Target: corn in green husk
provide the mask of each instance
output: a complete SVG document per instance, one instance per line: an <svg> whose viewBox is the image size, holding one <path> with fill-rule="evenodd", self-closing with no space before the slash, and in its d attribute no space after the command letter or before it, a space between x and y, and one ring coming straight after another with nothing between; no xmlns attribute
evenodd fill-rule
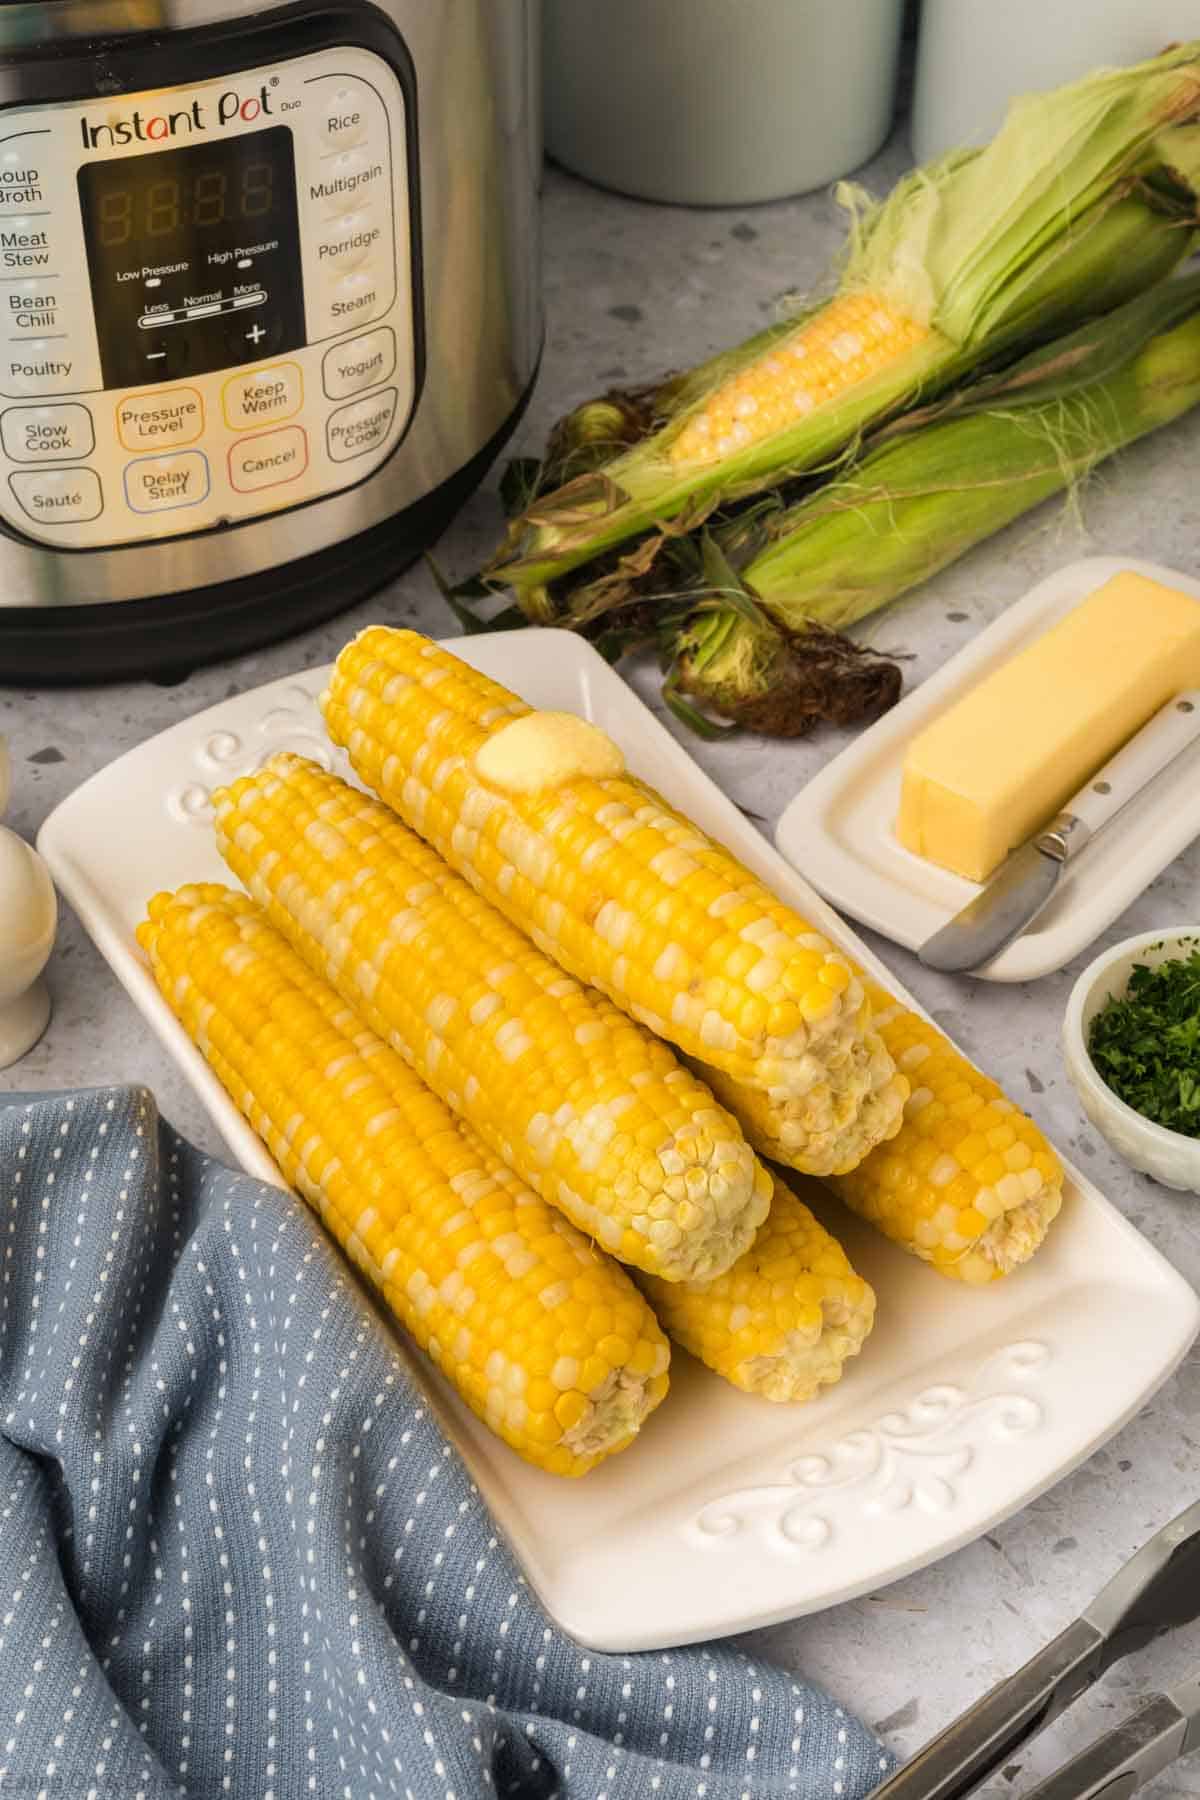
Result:
<svg viewBox="0 0 1200 1800"><path fill-rule="evenodd" d="M932 575L1048 497L1083 483L1099 461L1200 404L1200 279L1200 275L1174 279L1025 359L999 377L967 387L938 405L887 427L862 461L790 509L762 510L735 523L698 554L708 562L692 597L656 609L658 642L673 664L666 695L689 722L704 729L696 703L757 731L798 736L820 720L847 721L896 696L899 671L851 645L837 634Z"/></svg>
<svg viewBox="0 0 1200 1800"><path fill-rule="evenodd" d="M516 520L485 579L514 588L525 616L541 622L575 622L619 602L651 568L661 547L722 507L836 460L869 427L960 379L968 372L1109 309L1162 278L1194 242L1194 193L1200 182L1200 40L1133 68L1101 72L1072 86L1015 102L997 138L983 151L957 152L907 176L877 208L851 195L852 236L834 297L656 390L590 403L558 427L536 496Z"/></svg>

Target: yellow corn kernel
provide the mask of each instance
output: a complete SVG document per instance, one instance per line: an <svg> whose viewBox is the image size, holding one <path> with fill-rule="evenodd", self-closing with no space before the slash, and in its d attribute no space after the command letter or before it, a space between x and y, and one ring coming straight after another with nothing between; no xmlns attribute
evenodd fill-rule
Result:
<svg viewBox="0 0 1200 1800"><path fill-rule="evenodd" d="M705 465L727 459L795 425L817 409L841 398L856 386L884 370L930 335L927 329L901 313L879 294L857 292L837 297L745 367L723 381L699 408L691 413L671 443L668 454L674 465Z"/></svg>
<svg viewBox="0 0 1200 1800"><path fill-rule="evenodd" d="M214 797L218 845L230 866L301 955L530 1186L616 1257L672 1279L718 1274L748 1246L769 1205L769 1185L736 1124L670 1050L602 998L565 975L377 801L301 758L284 754Z"/></svg>
<svg viewBox="0 0 1200 1800"><path fill-rule="evenodd" d="M733 1385L775 1401L804 1401L841 1377L848 1359L858 1353L874 1322L875 1294L868 1284L856 1275L839 1244L792 1189L776 1177L771 1210L753 1245L726 1274L714 1281L666 1284L648 1277L638 1278L662 1325L673 1339Z"/></svg>
<svg viewBox="0 0 1200 1800"><path fill-rule="evenodd" d="M646 1304L628 1278L496 1159L270 927L252 901L216 884L156 896L138 933L160 991L283 1172L472 1409L525 1459L564 1475L580 1475L628 1443L667 1390L668 1348ZM529 1374L540 1363L559 1362L581 1292L601 1296L616 1330L586 1344L586 1363L571 1360L580 1384L565 1391ZM301 1101L297 1073L309 1076L320 1116ZM518 1340L517 1319L524 1309L530 1321Z"/></svg>

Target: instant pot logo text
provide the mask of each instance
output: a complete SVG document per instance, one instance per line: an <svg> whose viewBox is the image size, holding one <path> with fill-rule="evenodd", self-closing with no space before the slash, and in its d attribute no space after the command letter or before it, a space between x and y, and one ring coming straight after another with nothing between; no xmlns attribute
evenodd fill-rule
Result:
<svg viewBox="0 0 1200 1800"><path fill-rule="evenodd" d="M185 108L161 113L143 113L139 108L126 116L111 117L101 123L92 123L85 115L80 122L83 142L86 149L102 149L138 142L158 142L204 132L214 125L219 129L235 122L247 123L273 113L268 83L250 94L232 88L221 93L213 104L195 99Z"/></svg>

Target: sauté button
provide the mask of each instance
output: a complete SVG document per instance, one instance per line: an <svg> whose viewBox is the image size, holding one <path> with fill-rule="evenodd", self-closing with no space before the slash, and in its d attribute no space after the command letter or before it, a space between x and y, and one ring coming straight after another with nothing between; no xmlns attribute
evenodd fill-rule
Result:
<svg viewBox="0 0 1200 1800"><path fill-rule="evenodd" d="M230 483L237 492L250 492L278 486L296 480L304 473L308 463L308 443L306 431L300 426L288 426L279 430L256 434L233 445L228 456Z"/></svg>
<svg viewBox="0 0 1200 1800"><path fill-rule="evenodd" d="M323 361L323 386L330 399L342 399L386 381L394 372L396 357L395 335L391 328L384 326L335 345L326 352Z"/></svg>
<svg viewBox="0 0 1200 1800"><path fill-rule="evenodd" d="M72 403L36 407L11 407L0 416L0 434L5 452L12 460L22 462L43 462L57 459L86 457L93 450L95 441L91 416L84 406Z"/></svg>
<svg viewBox="0 0 1200 1800"><path fill-rule="evenodd" d="M164 445L178 445L194 442L201 436L204 426L204 406L199 392L189 386L124 397L116 406L117 434L125 447L134 450L147 450Z"/></svg>
<svg viewBox="0 0 1200 1800"><path fill-rule="evenodd" d="M12 394L45 395L72 393L86 385L79 372L79 362L69 342L50 340L35 340L19 346L5 344L0 355L0 391Z"/></svg>
<svg viewBox="0 0 1200 1800"><path fill-rule="evenodd" d="M363 209L343 214L334 220L318 241L316 248L318 263L323 271L356 269L369 259L381 239L382 231L374 216L373 209Z"/></svg>
<svg viewBox="0 0 1200 1800"><path fill-rule="evenodd" d="M244 371L232 377L223 385L222 400L226 424L233 430L240 430L260 424L267 424L289 418L299 410L303 399L302 373L297 363L285 362Z"/></svg>
<svg viewBox="0 0 1200 1800"><path fill-rule="evenodd" d="M367 131L367 107L369 100L365 91L344 85L325 98L322 121L322 133L326 141L336 149L348 148L361 142Z"/></svg>
<svg viewBox="0 0 1200 1800"><path fill-rule="evenodd" d="M394 417L398 397L396 388L390 388L383 392L341 408L331 414L327 427L328 452L332 460L341 462L366 454L382 446L386 439Z"/></svg>
<svg viewBox="0 0 1200 1800"><path fill-rule="evenodd" d="M131 509L141 514L197 505L209 492L209 464L204 454L196 451L184 451L177 454L137 459L126 466L124 477L126 499Z"/></svg>
<svg viewBox="0 0 1200 1800"><path fill-rule="evenodd" d="M44 525L63 525L96 519L104 509L101 483L95 472L85 468L52 470L29 470L14 472L9 478L10 486L23 511L31 518Z"/></svg>

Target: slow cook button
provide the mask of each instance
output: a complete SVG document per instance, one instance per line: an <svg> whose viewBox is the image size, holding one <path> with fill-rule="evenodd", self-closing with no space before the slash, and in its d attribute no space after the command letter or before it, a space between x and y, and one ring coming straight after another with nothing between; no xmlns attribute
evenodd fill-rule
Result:
<svg viewBox="0 0 1200 1800"><path fill-rule="evenodd" d="M308 463L307 433L300 426L290 426L276 431L258 434L234 444L229 451L229 472L231 485L237 492L250 492L278 486L298 479L306 470Z"/></svg>
<svg viewBox="0 0 1200 1800"><path fill-rule="evenodd" d="M63 525L88 521L99 517L104 507L100 479L91 469L80 469L30 470L14 472L9 478L10 486L23 511L31 518L44 525Z"/></svg>
<svg viewBox="0 0 1200 1800"><path fill-rule="evenodd" d="M363 455L380 447L386 439L394 417L398 396L395 387L382 393L340 408L331 415L327 427L328 452L332 460L342 462Z"/></svg>
<svg viewBox="0 0 1200 1800"><path fill-rule="evenodd" d="M141 514L197 505L205 499L209 491L209 464L204 454L196 451L185 451L177 454L139 459L127 465L124 476L126 499L131 509Z"/></svg>
<svg viewBox="0 0 1200 1800"><path fill-rule="evenodd" d="M326 394L331 400L343 399L386 381L394 372L396 357L395 337L391 327L381 327L334 346L326 352L323 361L323 382Z"/></svg>
<svg viewBox="0 0 1200 1800"><path fill-rule="evenodd" d="M303 384L301 371L297 363L287 362L244 371L230 378L224 385L222 392L226 423L234 431L289 418L299 410L303 400Z"/></svg>
<svg viewBox="0 0 1200 1800"><path fill-rule="evenodd" d="M85 457L92 452L95 442L91 416L86 407L72 403L36 407L10 407L0 414L0 435L5 453L15 462L38 462Z"/></svg>
<svg viewBox="0 0 1200 1800"><path fill-rule="evenodd" d="M373 211L364 209L342 215L333 221L317 243L317 259L323 272L347 270L360 267L371 255L382 236L381 228L375 220Z"/></svg>
<svg viewBox="0 0 1200 1800"><path fill-rule="evenodd" d="M325 98L322 117L322 134L327 143L339 150L359 144L366 134L367 128L365 90L343 85Z"/></svg>
<svg viewBox="0 0 1200 1800"><path fill-rule="evenodd" d="M189 386L124 397L116 406L116 418L119 440L128 449L142 451L164 445L179 445L194 442L201 436L204 425L204 406L199 392Z"/></svg>

